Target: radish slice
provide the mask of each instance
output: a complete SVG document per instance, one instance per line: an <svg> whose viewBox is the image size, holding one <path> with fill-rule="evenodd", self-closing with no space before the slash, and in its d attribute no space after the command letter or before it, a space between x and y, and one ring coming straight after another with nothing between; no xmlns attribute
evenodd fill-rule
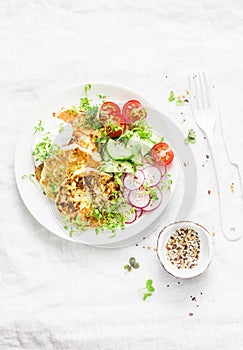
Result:
<svg viewBox="0 0 243 350"><path fill-rule="evenodd" d="M124 187L122 191L122 194L125 199L128 200L128 195L129 197L130 190L128 190L128 189Z"/></svg>
<svg viewBox="0 0 243 350"><path fill-rule="evenodd" d="M137 219L141 217L143 213L143 210L138 208L136 210L137 215Z"/></svg>
<svg viewBox="0 0 243 350"><path fill-rule="evenodd" d="M131 205L137 208L142 209L148 205L150 201L150 195L146 192L142 190L137 190L139 189L131 191L130 192L128 198L129 201Z"/></svg>
<svg viewBox="0 0 243 350"><path fill-rule="evenodd" d="M144 181L144 174L141 170L137 170L136 173L132 174L130 173L126 175L123 181L125 187L129 190L135 190L139 188L143 183Z"/></svg>
<svg viewBox="0 0 243 350"><path fill-rule="evenodd" d="M132 212L129 216L128 221L124 222L127 224L130 224L134 222L137 218L137 212L135 209L134 212Z"/></svg>
<svg viewBox="0 0 243 350"><path fill-rule="evenodd" d="M149 166L143 169L144 177L144 182L143 184L149 187L152 187L157 185L161 180L162 176L161 172L157 167L153 166Z"/></svg>
<svg viewBox="0 0 243 350"><path fill-rule="evenodd" d="M156 167L160 170L162 177L166 172L167 174L167 167L164 165L152 165L149 163L145 163L142 168L141 166L139 169L143 171L149 167L153 166Z"/></svg>
<svg viewBox="0 0 243 350"><path fill-rule="evenodd" d="M152 211L158 208L160 205L162 201L162 193L160 189L156 186L157 187L153 187L155 193L158 198L159 199L154 199L150 198L150 200L149 204L145 207L142 209L146 212Z"/></svg>

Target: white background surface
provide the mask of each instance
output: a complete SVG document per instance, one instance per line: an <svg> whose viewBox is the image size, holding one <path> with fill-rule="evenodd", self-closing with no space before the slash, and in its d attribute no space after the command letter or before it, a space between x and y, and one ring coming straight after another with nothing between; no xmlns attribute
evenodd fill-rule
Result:
<svg viewBox="0 0 243 350"><path fill-rule="evenodd" d="M243 266L242 257L243 239L232 244L224 239L220 230L217 195L211 161L205 162L208 151L206 141L194 125L188 108L176 107L167 101L170 88L180 95L187 87L187 74L205 69L218 92L220 108L227 136L243 168L242 148L243 144L242 102L243 80L242 50L243 42L243 1L155 1L84 1L44 0L28 1L2 0L0 10L0 96L1 122L0 189L1 193L0 270L1 285L0 292L0 348L4 350L13 349L152 349L184 350L215 349L243 349ZM197 279L179 282L161 270L155 251L156 233L138 245L119 250L104 251L73 244L58 238L46 231L33 219L24 206L17 192L14 176L13 161L17 140L24 125L33 120L33 112L39 103L54 93L75 83L98 80L123 84L136 90L153 102L159 109L174 118L185 134L192 126L197 132L197 142L193 147L198 164L199 176L199 194L192 218L207 227L210 232L215 231L215 258L207 273ZM153 279L156 290L153 296L144 303L138 291L149 277ZM139 270L125 273L122 266L134 255L142 266ZM224 159L220 139L217 137L218 149ZM197 300L192 302L190 296L195 296Z"/></svg>

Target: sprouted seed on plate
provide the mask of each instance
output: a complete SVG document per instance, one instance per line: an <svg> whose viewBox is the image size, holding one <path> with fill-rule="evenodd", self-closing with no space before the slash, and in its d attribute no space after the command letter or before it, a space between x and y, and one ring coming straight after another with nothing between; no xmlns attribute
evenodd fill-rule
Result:
<svg viewBox="0 0 243 350"><path fill-rule="evenodd" d="M200 252L200 239L198 234L194 229L186 228L177 229L175 233L171 235L167 242L165 247L166 249L166 256L167 258L173 266L179 269L189 269L193 268L197 266Z"/></svg>

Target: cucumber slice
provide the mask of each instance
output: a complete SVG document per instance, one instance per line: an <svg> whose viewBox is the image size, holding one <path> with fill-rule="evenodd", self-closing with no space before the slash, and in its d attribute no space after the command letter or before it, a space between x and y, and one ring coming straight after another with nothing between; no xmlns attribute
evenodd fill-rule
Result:
<svg viewBox="0 0 243 350"><path fill-rule="evenodd" d="M109 173L121 173L119 172L128 173L134 173L136 170L135 166L131 163L127 161L117 162L119 161L114 161L112 162L106 162L102 167L102 171Z"/></svg>
<svg viewBox="0 0 243 350"><path fill-rule="evenodd" d="M132 149L129 148L129 149L122 143L118 141L112 140L114 139L109 139L106 144L106 151L107 153L110 157L111 158L115 160L128 160L134 157L135 154Z"/></svg>
<svg viewBox="0 0 243 350"><path fill-rule="evenodd" d="M137 153L136 153L134 157L133 156L132 160L136 165L143 165L143 158L141 152L141 151Z"/></svg>
<svg viewBox="0 0 243 350"><path fill-rule="evenodd" d="M148 139L143 139L141 140L142 144L141 142L142 151L141 149L142 155L143 156L144 156L149 153L154 145L154 142Z"/></svg>
<svg viewBox="0 0 243 350"><path fill-rule="evenodd" d="M135 133L134 136L133 136L129 139L127 144L127 148L132 149L133 149L136 147L140 147L140 154L143 156L148 153L149 153L153 146L154 146L154 142L148 139L141 139L138 134ZM137 150L135 154L139 153L137 152Z"/></svg>
<svg viewBox="0 0 243 350"><path fill-rule="evenodd" d="M103 161L109 161L110 160L110 156L108 155L105 147L103 147L101 151L101 157Z"/></svg>

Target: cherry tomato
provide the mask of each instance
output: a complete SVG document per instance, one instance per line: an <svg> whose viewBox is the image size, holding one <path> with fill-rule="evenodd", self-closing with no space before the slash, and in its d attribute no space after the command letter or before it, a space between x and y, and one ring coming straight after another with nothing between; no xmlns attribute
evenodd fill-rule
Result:
<svg viewBox="0 0 243 350"><path fill-rule="evenodd" d="M121 114L121 112L120 108L116 103L108 101L109 102L104 102L101 106L100 110L100 114L99 115L101 120L105 122L105 121L111 117L113 117Z"/></svg>
<svg viewBox="0 0 243 350"><path fill-rule="evenodd" d="M154 145L151 151L151 155L153 159L157 164L162 165L167 165L171 163L174 157L174 153L168 144L163 142L161 142Z"/></svg>
<svg viewBox="0 0 243 350"><path fill-rule="evenodd" d="M110 116L105 123L105 129L108 136L112 138L117 138L122 135L126 127L126 124L121 114L117 114L116 116Z"/></svg>
<svg viewBox="0 0 243 350"><path fill-rule="evenodd" d="M127 123L133 124L134 123L140 120L146 119L147 113L145 109L139 101L135 100L128 100L124 105L122 109L122 114Z"/></svg>

